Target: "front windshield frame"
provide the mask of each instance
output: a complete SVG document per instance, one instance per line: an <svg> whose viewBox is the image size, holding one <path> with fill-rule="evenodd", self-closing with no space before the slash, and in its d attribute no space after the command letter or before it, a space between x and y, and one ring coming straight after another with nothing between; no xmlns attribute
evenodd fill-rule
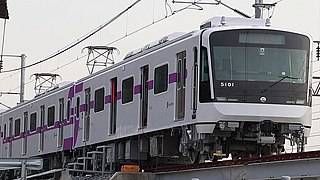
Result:
<svg viewBox="0 0 320 180"><path fill-rule="evenodd" d="M210 63L210 77L212 77L213 82L207 82L200 84L200 97L204 97L200 101L201 103L214 102L223 102L230 101L235 102L258 103L281 104L293 104L310 105L309 91L310 81L310 46L311 38L305 35L296 33L278 30L262 29L258 28L256 29L238 29L215 31L210 33L208 44L208 58L207 60L202 56L200 64L204 64L205 60ZM243 37L241 43L239 39L239 33L262 33L276 35L285 35L286 39L278 40L270 39L264 43L259 43L265 48L274 48L298 50L304 49L306 51L305 55L305 64L303 78L292 77L287 73L275 75L273 79L267 80L244 78L244 80L221 80L217 79L215 68L214 52L214 48L220 46L237 46L249 48L257 47L257 41L251 40L247 43L243 43ZM208 91L207 86L212 90L211 97L207 93L203 93L204 91ZM263 102L259 101L261 97L266 97L267 101ZM205 71L200 73L205 73Z"/></svg>

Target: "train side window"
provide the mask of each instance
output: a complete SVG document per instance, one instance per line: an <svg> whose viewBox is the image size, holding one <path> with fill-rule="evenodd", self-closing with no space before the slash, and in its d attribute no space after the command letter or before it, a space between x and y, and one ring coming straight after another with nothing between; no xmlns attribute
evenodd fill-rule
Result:
<svg viewBox="0 0 320 180"><path fill-rule="evenodd" d="M7 124L4 124L4 135L3 135L5 139L7 136Z"/></svg>
<svg viewBox="0 0 320 180"><path fill-rule="evenodd" d="M77 97L77 106L76 113L76 117L79 118L80 112L80 97Z"/></svg>
<svg viewBox="0 0 320 180"><path fill-rule="evenodd" d="M94 112L99 112L104 110L104 105L105 93L105 89L103 88L101 88L95 91L94 108Z"/></svg>
<svg viewBox="0 0 320 180"><path fill-rule="evenodd" d="M133 101L133 91L134 79L135 78L131 77L129 78L128 78L122 81L122 104L128 103Z"/></svg>
<svg viewBox="0 0 320 180"><path fill-rule="evenodd" d="M201 47L201 52L200 57L201 55L200 62L200 86L199 99L201 103L206 102L211 102L210 86L209 75L208 57L208 55L207 48L203 47Z"/></svg>
<svg viewBox="0 0 320 180"><path fill-rule="evenodd" d="M15 127L14 136L16 137L20 135L21 129L20 131L20 127L21 121L20 123L21 120L19 119L21 118L15 120Z"/></svg>
<svg viewBox="0 0 320 180"><path fill-rule="evenodd" d="M168 85L168 64L155 68L154 79L154 94L158 94L167 91Z"/></svg>
<svg viewBox="0 0 320 180"><path fill-rule="evenodd" d="M37 119L37 114L36 113L32 113L30 116L30 132L32 132L36 131Z"/></svg>
<svg viewBox="0 0 320 180"><path fill-rule="evenodd" d="M68 100L67 105L67 122L71 121L70 120L70 114L71 104L70 100Z"/></svg>
<svg viewBox="0 0 320 180"><path fill-rule="evenodd" d="M115 134L116 132L117 115L117 98L118 100L117 93L117 79L116 77L112 79L111 80L111 96L110 113L110 131L109 129L110 134Z"/></svg>
<svg viewBox="0 0 320 180"><path fill-rule="evenodd" d="M54 125L55 115L55 106L52 106L48 108L48 117L47 121L48 119L47 123L48 127L50 127Z"/></svg>

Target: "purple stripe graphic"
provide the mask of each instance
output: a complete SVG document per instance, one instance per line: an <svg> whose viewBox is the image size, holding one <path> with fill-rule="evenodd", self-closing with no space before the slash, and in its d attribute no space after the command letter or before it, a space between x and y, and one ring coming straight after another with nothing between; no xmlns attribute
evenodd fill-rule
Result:
<svg viewBox="0 0 320 180"><path fill-rule="evenodd" d="M74 133L73 131L74 135L73 142L73 146L71 147L74 147L77 141L79 129L79 123L80 121L79 120L75 120L74 123Z"/></svg>
<svg viewBox="0 0 320 180"><path fill-rule="evenodd" d="M86 104L81 104L80 107L80 112L82 112L86 111Z"/></svg>
<svg viewBox="0 0 320 180"><path fill-rule="evenodd" d="M173 73L169 75L169 84L176 82L177 82L177 73Z"/></svg>
<svg viewBox="0 0 320 180"><path fill-rule="evenodd" d="M68 99L72 99L74 96L74 86L73 86L69 89L68 98Z"/></svg>
<svg viewBox="0 0 320 180"><path fill-rule="evenodd" d="M54 127L55 128L60 128L62 125L61 126L60 121L56 121Z"/></svg>
<svg viewBox="0 0 320 180"><path fill-rule="evenodd" d="M134 86L134 94L138 94L141 93L141 85L138 85Z"/></svg>
<svg viewBox="0 0 320 180"><path fill-rule="evenodd" d="M90 101L90 109L94 108L94 101Z"/></svg>
<svg viewBox="0 0 320 180"><path fill-rule="evenodd" d="M149 81L148 82L148 90L149 90L153 89L153 85L154 83L153 82L155 81L151 80Z"/></svg>
<svg viewBox="0 0 320 180"><path fill-rule="evenodd" d="M107 104L111 102L111 97L112 96L108 95L106 96L105 97L105 104Z"/></svg>
<svg viewBox="0 0 320 180"><path fill-rule="evenodd" d="M48 127L46 124L44 127L36 127L36 130L32 132L28 131L20 133L20 136L16 137L12 136L11 138L9 137L4 138L4 133L0 131L0 135L3 139L3 142L6 143L24 138L25 137L34 135L39 134L42 132L49 131L53 129L57 129L61 127L61 126L65 126L74 124L74 128L73 129L74 133L74 137L71 137L64 139L64 144L63 148L66 149L72 149L75 144L76 144L78 136L79 124L79 120L77 120L72 116L76 114L76 109L75 107L71 107L70 112L71 116L69 121L66 120L68 119L64 119L64 125L60 124L60 121L56 121L52 127ZM74 98L75 94L75 93L79 93L83 91L84 87L84 83L80 83L69 88L68 97L70 99ZM169 84L177 82L177 73L172 73L170 74L169 75ZM134 86L134 95L139 94L142 92L142 85L139 84ZM154 80L149 80L147 86L148 84L148 90L150 90L154 89ZM111 95L106 95L105 98L105 104L111 103ZM122 93L120 90L116 95L116 99L118 100L122 99ZM80 112L86 111L86 104L81 104L80 107ZM94 108L94 101L91 101L89 105L90 109ZM185 73L185 78L187 78L187 69Z"/></svg>
<svg viewBox="0 0 320 180"><path fill-rule="evenodd" d="M116 100L120 100L121 98L121 96L122 94L120 90L118 93L117 91Z"/></svg>
<svg viewBox="0 0 320 180"><path fill-rule="evenodd" d="M63 148L63 150L68 150L72 149L73 143L73 137L68 138L64 139Z"/></svg>
<svg viewBox="0 0 320 180"><path fill-rule="evenodd" d="M83 83L79 83L81 84L77 84L75 88L75 93L78 93L82 91L83 89Z"/></svg>
<svg viewBox="0 0 320 180"><path fill-rule="evenodd" d="M42 128L41 127L37 127L36 132L37 133L41 133L42 129L41 131Z"/></svg>

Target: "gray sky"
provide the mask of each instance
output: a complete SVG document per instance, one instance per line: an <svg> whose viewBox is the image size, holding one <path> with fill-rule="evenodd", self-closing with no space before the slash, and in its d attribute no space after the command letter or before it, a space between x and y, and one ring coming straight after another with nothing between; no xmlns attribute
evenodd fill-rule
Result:
<svg viewBox="0 0 320 180"><path fill-rule="evenodd" d="M7 22L5 45L4 54L17 54L19 55L23 53L27 55L27 65L43 59L54 53L112 18L136 0L121 0L117 1L101 0L8 0L8 6L10 18ZM86 59L80 59L67 66L63 67L66 64L86 54L81 52L83 47L93 45L105 45L159 19L163 18L166 14L164 0L142 0L140 3L109 26L86 41L64 54L52 59L45 63L26 69L26 99L31 99L34 95L34 80L29 78L33 73L44 72L59 73L62 77L63 81L74 81L89 74L85 65ZM120 56L115 55L116 61L120 61L128 52L143 46L148 43L174 32L187 32L198 29L200 23L214 16L228 16L239 17L238 15L222 6L204 5L202 11L196 10L184 10L173 16L162 21L120 41L110 45L117 47L120 51ZM320 40L320 0L282 0L276 7L274 14L271 20L273 26L282 27L309 33L316 40ZM19 72L0 74L0 91L8 91L19 92ZM221 0L223 2L247 13L254 16L254 9L251 7L255 0ZM20 67L20 59L10 58L4 58L4 70ZM19 96L10 95L3 95L0 99L1 102L13 107L19 100ZM173 4L168 0L170 5L173 10L177 10L185 6L180 4ZM2 35L3 20L0 20L0 31ZM202 2L214 2L211 0L202 0ZM265 0L266 3L277 1Z"/></svg>

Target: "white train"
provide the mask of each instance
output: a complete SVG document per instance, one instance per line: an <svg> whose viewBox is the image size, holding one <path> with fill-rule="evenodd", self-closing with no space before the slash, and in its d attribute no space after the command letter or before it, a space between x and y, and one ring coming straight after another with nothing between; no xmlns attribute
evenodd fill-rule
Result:
<svg viewBox="0 0 320 180"><path fill-rule="evenodd" d="M226 18L211 18L202 24L200 29L189 33L174 33L128 54L123 61L65 86L56 88L4 112L0 115L1 129L1 157L43 157L45 161L45 169L51 169L73 161L86 153L99 147L108 147L107 159L116 167L124 163L138 163L144 166L153 166L157 164L198 162L205 160L214 160L231 154L233 158L266 155L282 152L285 139L289 139L299 145L301 151L303 151L304 140L309 134L311 126L311 47L312 41L310 36L299 32L271 27L265 19L253 19Z"/></svg>

